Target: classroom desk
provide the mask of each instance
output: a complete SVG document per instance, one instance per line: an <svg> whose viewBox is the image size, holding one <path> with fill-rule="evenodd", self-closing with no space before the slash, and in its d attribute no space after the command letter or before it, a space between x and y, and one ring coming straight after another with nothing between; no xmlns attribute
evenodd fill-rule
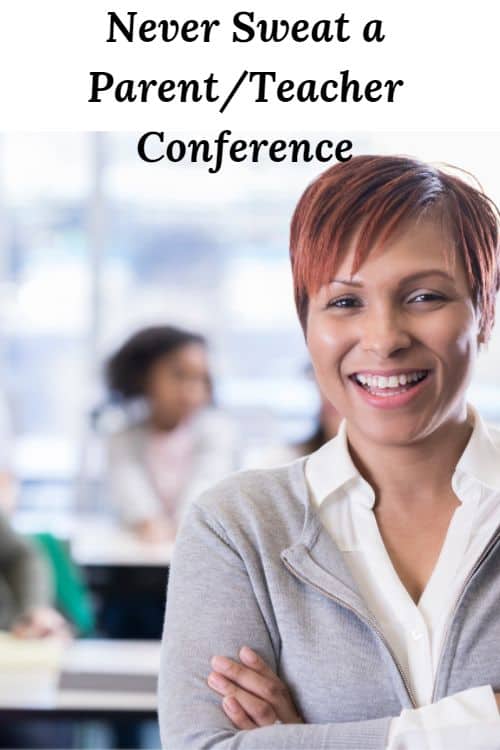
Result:
<svg viewBox="0 0 500 750"><path fill-rule="evenodd" d="M120 526L112 520L96 516L89 516L79 519L72 530L71 541L71 548L73 559L80 565L84 567L92 566L135 567L167 567L171 559L173 544L169 543L151 543L142 541L132 532Z"/></svg>
<svg viewBox="0 0 500 750"><path fill-rule="evenodd" d="M149 543L141 541L134 533L122 527L113 519L103 514L89 513L70 513L31 511L18 511L13 518L14 526L22 533L50 532L58 537L69 541L72 555L76 563L84 567L90 566L157 567L167 567L171 558L173 544L163 543Z"/></svg>
<svg viewBox="0 0 500 750"><path fill-rule="evenodd" d="M0 721L25 718L86 719L154 718L156 714L156 684L159 666L160 643L149 641L113 641L88 639L74 642L67 646L62 657L62 665L55 688L47 681L46 689L14 691L7 685L0 686ZM30 679L25 667L19 666L18 679ZM12 666L9 671L12 677Z"/></svg>
<svg viewBox="0 0 500 750"><path fill-rule="evenodd" d="M72 557L82 568L86 582L93 594L94 598L98 632L109 638L161 638L169 567L173 545L162 543L144 543L132 533L109 520L93 518L79 523L71 544Z"/></svg>
<svg viewBox="0 0 500 750"><path fill-rule="evenodd" d="M38 511L23 511L15 514L14 524L21 533L49 532L69 542L72 558L80 567L86 583L93 596L96 618L97 634L109 638L145 638L158 639L161 635L169 566L174 544L142 542L135 534L121 526L111 517L94 513L42 513Z"/></svg>

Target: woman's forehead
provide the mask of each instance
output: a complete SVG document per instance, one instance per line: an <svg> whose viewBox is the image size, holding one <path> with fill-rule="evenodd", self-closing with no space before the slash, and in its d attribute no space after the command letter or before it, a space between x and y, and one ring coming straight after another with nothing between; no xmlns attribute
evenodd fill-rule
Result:
<svg viewBox="0 0 500 750"><path fill-rule="evenodd" d="M355 266L356 255L359 243L359 235L354 235L341 255L332 263L331 272L325 278L324 283L328 283L335 278L361 282L374 278L396 279L427 271L434 270L449 274L454 278L463 276L465 280L465 268L461 257L450 234L438 222L426 221L424 222L414 222L396 231L388 238L369 247L357 268Z"/></svg>

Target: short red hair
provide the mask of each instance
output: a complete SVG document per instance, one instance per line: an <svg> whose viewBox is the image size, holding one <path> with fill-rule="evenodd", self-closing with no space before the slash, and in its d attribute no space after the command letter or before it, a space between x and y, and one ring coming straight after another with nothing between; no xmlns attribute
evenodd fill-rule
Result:
<svg viewBox="0 0 500 750"><path fill-rule="evenodd" d="M290 233L290 249L296 306L302 326L305 332L309 297L334 276L354 231L360 232L351 272L354 275L373 248L386 240L407 220L416 219L429 209L445 221L454 243L463 260L474 306L481 316L480 328L484 341L488 338L494 323L496 294L499 288L499 215L497 207L482 191L473 187L463 180L425 163L410 158L393 156L362 155L329 168L311 183L300 198L292 218Z"/></svg>

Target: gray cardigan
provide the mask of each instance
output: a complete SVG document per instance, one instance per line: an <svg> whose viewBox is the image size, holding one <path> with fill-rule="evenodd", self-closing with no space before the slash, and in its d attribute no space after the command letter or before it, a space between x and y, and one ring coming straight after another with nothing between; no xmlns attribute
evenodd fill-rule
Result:
<svg viewBox="0 0 500 750"><path fill-rule="evenodd" d="M159 686L159 717L164 750L261 750L296 749L384 750L390 719L414 704L407 681L370 612L363 601L335 543L321 523L309 498L302 458L282 468L242 472L229 477L193 503L181 527L175 546L169 580ZM500 529L470 574L449 624L435 686L435 701L470 687L490 684L500 692ZM212 655L223 654L238 661L238 651L244 643L255 649L290 688L297 708L307 723L238 730L224 713L220 697L206 683Z"/></svg>

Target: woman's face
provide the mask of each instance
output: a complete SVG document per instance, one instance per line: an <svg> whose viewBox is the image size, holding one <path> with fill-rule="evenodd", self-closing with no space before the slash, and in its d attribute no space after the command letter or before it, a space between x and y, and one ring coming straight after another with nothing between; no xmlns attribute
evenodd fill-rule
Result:
<svg viewBox="0 0 500 750"><path fill-rule="evenodd" d="M151 367L146 387L146 396L150 404L153 415L157 424L166 428L171 428L184 419L191 415L210 401L210 382L209 369L206 351L202 345L195 343L185 345L174 351L158 358Z"/></svg>
<svg viewBox="0 0 500 750"><path fill-rule="evenodd" d="M451 245L441 226L429 219L409 224L381 248L371 252L351 281L350 273L354 251L353 242L332 281L310 298L307 323L307 342L319 385L325 395L346 419L350 435L356 434L379 444L410 444L430 434L443 424L465 418L465 392L470 379L478 345L478 319L469 291L462 259L457 257L453 272L447 269L445 252Z"/></svg>

